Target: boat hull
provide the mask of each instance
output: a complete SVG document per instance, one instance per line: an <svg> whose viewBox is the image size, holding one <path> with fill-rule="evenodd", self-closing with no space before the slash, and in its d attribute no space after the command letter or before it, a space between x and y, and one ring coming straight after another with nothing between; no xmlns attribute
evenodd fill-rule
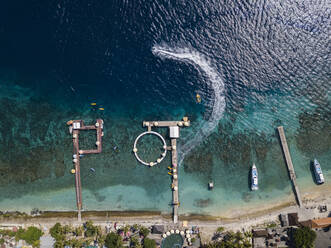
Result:
<svg viewBox="0 0 331 248"><path fill-rule="evenodd" d="M324 176L321 169L319 162L318 163L317 159L314 159L313 165L313 169L315 178L317 184L323 184L325 181Z"/></svg>
<svg viewBox="0 0 331 248"><path fill-rule="evenodd" d="M251 170L251 190L254 191L258 190L258 174L257 169L254 163Z"/></svg>

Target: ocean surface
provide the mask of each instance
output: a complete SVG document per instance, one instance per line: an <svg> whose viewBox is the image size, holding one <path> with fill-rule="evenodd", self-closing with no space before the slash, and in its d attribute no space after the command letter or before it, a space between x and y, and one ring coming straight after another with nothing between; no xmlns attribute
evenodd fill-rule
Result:
<svg viewBox="0 0 331 248"><path fill-rule="evenodd" d="M29 211L34 208L42 210L76 210L72 155L72 140L65 122L72 119L82 119L88 124L101 117L104 121L103 154L85 156L81 161L81 173L83 192L83 206L85 210L158 210L171 213L171 180L167 168L170 164L170 155L159 165L149 168L138 163L132 152L134 140L143 131L142 120L178 120L187 115L191 121L191 127L181 129L178 150L180 163L179 182L180 214L188 213L231 216L241 209L253 210L295 201L276 131L277 126L283 125L302 194L307 198L313 191L315 196L331 188L331 117L330 6L327 1L259 1L255 2L229 1L165 1L119 0L105 1L77 0L45 1L13 1L3 2L0 11L0 210ZM160 154L162 145L156 137L144 137L139 144L139 155L146 160L155 160ZM327 182L320 187L314 183L310 163L315 157L319 160ZM259 173L259 191L250 192L249 173L252 163L256 163ZM94 148L95 134L87 132L80 137L81 148ZM214 191L207 191L208 181L214 181ZM168 137L168 129L153 129ZM202 103L196 103L196 93L201 95Z"/></svg>

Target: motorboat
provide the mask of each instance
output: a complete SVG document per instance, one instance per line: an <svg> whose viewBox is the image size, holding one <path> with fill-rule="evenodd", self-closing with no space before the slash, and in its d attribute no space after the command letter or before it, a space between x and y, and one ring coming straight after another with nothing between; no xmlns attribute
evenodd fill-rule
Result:
<svg viewBox="0 0 331 248"><path fill-rule="evenodd" d="M251 190L253 191L258 190L258 172L256 167L254 163L251 170Z"/></svg>
<svg viewBox="0 0 331 248"><path fill-rule="evenodd" d="M313 164L313 166L316 182L319 184L323 184L325 181L321 168L320 164L319 163L315 157Z"/></svg>

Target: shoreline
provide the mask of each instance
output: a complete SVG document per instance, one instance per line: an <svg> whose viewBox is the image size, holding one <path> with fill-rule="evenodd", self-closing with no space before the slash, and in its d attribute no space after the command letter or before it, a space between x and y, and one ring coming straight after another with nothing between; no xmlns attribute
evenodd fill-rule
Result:
<svg viewBox="0 0 331 248"><path fill-rule="evenodd" d="M165 226L165 230L178 229L183 230L191 228L195 226L199 227L201 242L206 243L211 241L218 227L223 227L225 231L238 231L242 232L247 231L251 231L255 228L268 228L272 224L280 225L279 214L298 213L299 221L303 221L311 219L326 217L326 213L319 213L318 205L326 205L331 210L331 197L320 196L314 200L305 198L303 202L304 206L300 208L291 202L284 202L272 207L263 210L250 213L246 213L243 210L240 215L235 218L228 218L217 216L193 214L183 215L179 215L179 222L176 224L173 223L171 214L158 211L88 211L82 212L82 222L77 221L77 211L47 211L38 216L33 216L25 214L22 216L12 216L5 218L0 214L0 227L9 228L20 226L24 228L30 226L34 226L38 227L44 231L45 235L49 235L49 229L58 222L63 225L80 226L84 221L91 220L95 224L103 228L111 226L116 223L120 226L139 224L146 227L150 227L156 224Z"/></svg>
<svg viewBox="0 0 331 248"><path fill-rule="evenodd" d="M318 210L318 206L323 205L327 205L330 210L331 208L330 186L327 184L320 187L318 192L311 187L303 188L303 207L299 208L295 203L293 194L281 199L270 200L262 206L257 206L239 207L232 210L232 217L226 214L222 216L199 214L183 214L179 216L179 224L175 225L172 221L172 214L168 212L156 211L82 211L82 222L91 220L97 224L104 226L112 222L116 222L128 224L141 224L146 226L150 226L156 224L162 224L168 226L176 226L181 225L186 220L190 226L196 225L204 229L206 233L210 234L214 233L217 227L222 226L227 230L249 230L255 226L264 225L268 223L279 223L279 215L282 214L297 212L300 221L322 217ZM12 211L10 212L3 212L0 216L1 225L36 225L45 226L48 228L58 222L76 225L82 223L77 221L77 211L44 211L39 215L30 215L26 213Z"/></svg>

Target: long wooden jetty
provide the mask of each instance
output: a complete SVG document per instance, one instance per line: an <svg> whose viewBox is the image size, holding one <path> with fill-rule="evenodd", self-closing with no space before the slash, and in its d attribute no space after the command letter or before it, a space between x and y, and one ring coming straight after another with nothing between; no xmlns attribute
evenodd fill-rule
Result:
<svg viewBox="0 0 331 248"><path fill-rule="evenodd" d="M173 204L172 202L173 208L173 222L176 223L178 222L178 214L179 202L178 183L178 177L177 160L177 156L176 139L171 139L172 159L172 171L173 175L172 176L172 194Z"/></svg>
<svg viewBox="0 0 331 248"><path fill-rule="evenodd" d="M72 172L75 174L75 180L76 198L76 202L78 213L78 221L81 221L82 199L82 191L80 173L80 159L81 155L90 154L96 154L102 152L102 147L103 125L103 119L97 119L95 125L85 125L82 120L71 120L66 123L69 125L69 130L72 135L73 139L73 161L75 168ZM83 130L96 130L96 138L97 140L95 144L98 149L84 150L80 150L79 145L79 132Z"/></svg>
<svg viewBox="0 0 331 248"><path fill-rule="evenodd" d="M292 183L295 196L299 207L303 206L300 194L296 181L296 177L290 154L287 143L285 135L283 126L280 126L276 129L278 129L278 131L282 147L282 148L286 162L286 163L290 177Z"/></svg>
<svg viewBox="0 0 331 248"><path fill-rule="evenodd" d="M166 154L166 150L171 150L172 158L171 157L172 165L170 174L172 175L172 182L171 186L172 192L173 219L173 222L176 223L178 222L178 209L180 205L179 198L178 177L178 173L177 144L177 140L179 137L179 131L181 127L186 127L190 126L190 122L187 117L184 117L182 121L144 121L143 124L144 127L147 127L148 131L138 136L134 144L133 151L138 161L146 165L153 166L161 162ZM141 136L149 133L154 134L156 133L152 131L152 127L169 127L169 136L171 140L171 146L164 146L165 152L160 156L162 157L155 162L148 162L142 161L137 154L138 150L136 146L138 141ZM163 138L161 138L163 142L165 142ZM157 134L158 137L161 134Z"/></svg>

